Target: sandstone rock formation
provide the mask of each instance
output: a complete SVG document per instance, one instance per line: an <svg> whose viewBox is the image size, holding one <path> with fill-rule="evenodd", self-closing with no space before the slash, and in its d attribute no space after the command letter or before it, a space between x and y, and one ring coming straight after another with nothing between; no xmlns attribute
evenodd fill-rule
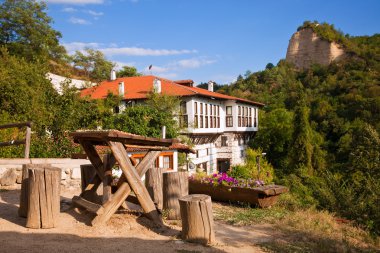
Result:
<svg viewBox="0 0 380 253"><path fill-rule="evenodd" d="M297 68L302 69L307 69L313 64L327 65L334 61L344 59L347 55L340 45L334 42L330 42L321 38L314 32L312 28L305 28L293 34L290 40L287 51L286 57L286 61L293 63Z"/></svg>

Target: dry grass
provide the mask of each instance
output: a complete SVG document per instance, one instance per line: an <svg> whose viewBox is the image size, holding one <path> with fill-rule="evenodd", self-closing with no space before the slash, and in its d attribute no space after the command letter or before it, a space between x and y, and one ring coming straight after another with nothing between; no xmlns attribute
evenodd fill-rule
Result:
<svg viewBox="0 0 380 253"><path fill-rule="evenodd" d="M214 214L215 220L221 220L234 225L252 225L262 223L268 223L273 225L283 235L270 241L259 245L269 252L380 252L380 241L379 236L375 238L365 231L357 227L350 223L342 223L338 222L336 217L330 213L325 211L318 211L314 209L298 210L291 211L279 205L279 206L268 209L251 208L244 206L217 203L213 203Z"/></svg>

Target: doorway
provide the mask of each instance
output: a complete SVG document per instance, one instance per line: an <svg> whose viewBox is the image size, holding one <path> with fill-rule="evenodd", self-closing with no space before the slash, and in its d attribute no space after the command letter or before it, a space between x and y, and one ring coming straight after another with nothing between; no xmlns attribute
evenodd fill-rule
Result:
<svg viewBox="0 0 380 253"><path fill-rule="evenodd" d="M230 159L217 159L217 169L219 173L225 173L229 170L230 166Z"/></svg>

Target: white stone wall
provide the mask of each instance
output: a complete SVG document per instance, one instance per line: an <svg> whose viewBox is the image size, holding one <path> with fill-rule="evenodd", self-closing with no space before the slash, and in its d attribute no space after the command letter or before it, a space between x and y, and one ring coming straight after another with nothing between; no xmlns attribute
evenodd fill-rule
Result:
<svg viewBox="0 0 380 253"><path fill-rule="evenodd" d="M95 83L92 83L88 81L83 80L73 79L50 73L47 74L47 80L48 78L51 82L54 88L61 94L62 92L61 88L61 84L67 81L69 81L70 88L71 87L75 87L79 89L86 87L95 85Z"/></svg>
<svg viewBox="0 0 380 253"><path fill-rule="evenodd" d="M86 159L55 158L43 158L21 159L17 158L13 159L0 159L0 185L5 186L10 186L16 184L20 184L22 175L22 164L50 164L54 167L60 168L62 170L61 175L61 184L68 187L73 186L77 187L80 186L80 177L81 179L80 165L85 164L90 164L90 161Z"/></svg>

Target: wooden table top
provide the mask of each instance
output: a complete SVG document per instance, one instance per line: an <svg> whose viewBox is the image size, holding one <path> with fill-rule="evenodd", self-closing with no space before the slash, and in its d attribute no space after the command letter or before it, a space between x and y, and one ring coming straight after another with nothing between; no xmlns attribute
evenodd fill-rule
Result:
<svg viewBox="0 0 380 253"><path fill-rule="evenodd" d="M175 143L180 142L176 139L167 139L148 137L133 134L117 130L78 130L69 134L73 137L75 143L79 143L79 139L80 140L90 141L93 145L100 145L107 146L108 141L120 142L127 145L134 145L143 147L146 146L168 147Z"/></svg>

